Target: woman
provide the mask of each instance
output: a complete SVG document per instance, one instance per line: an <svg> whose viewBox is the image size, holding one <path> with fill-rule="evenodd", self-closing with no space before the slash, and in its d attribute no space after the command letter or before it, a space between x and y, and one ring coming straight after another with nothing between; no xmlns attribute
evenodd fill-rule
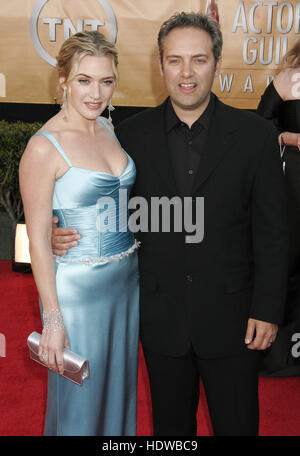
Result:
<svg viewBox="0 0 300 456"><path fill-rule="evenodd" d="M289 254L289 270L285 320L279 329L277 339L273 345L263 356L262 375L267 374L279 376L300 375L300 369L299 360L292 357L291 351L293 334L300 333L300 212L300 89L300 42L297 42L285 57L287 63L285 68L281 70L267 88L260 101L257 112L274 123L278 130L278 140L283 160L283 167L285 172L287 193L290 247Z"/></svg>
<svg viewBox="0 0 300 456"><path fill-rule="evenodd" d="M138 349L138 268L136 250L137 245L127 227L127 206L118 209L119 190L129 191L135 181L135 167L133 161L120 146L108 121L99 116L110 103L117 80L117 52L115 47L98 32L79 32L64 42L57 58L59 82L64 92L64 102L61 111L49 120L29 142L20 163L20 183L30 247L32 267L42 306L44 327L39 349L39 356L48 362L49 372L45 435L136 435L136 396ZM53 213L59 218L59 226L76 227L81 235L77 245L61 258L53 258L50 242ZM90 377L80 386L57 374L63 372L62 350L67 347L90 361ZM107 230L106 217L115 229ZM104 202L108 202L108 212Z"/></svg>

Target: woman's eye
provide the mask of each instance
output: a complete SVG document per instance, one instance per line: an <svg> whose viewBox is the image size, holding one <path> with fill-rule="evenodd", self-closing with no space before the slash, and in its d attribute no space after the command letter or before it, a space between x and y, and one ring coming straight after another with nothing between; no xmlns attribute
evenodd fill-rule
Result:
<svg viewBox="0 0 300 456"><path fill-rule="evenodd" d="M113 82L113 80L105 80L103 81L104 85L111 85Z"/></svg>
<svg viewBox="0 0 300 456"><path fill-rule="evenodd" d="M86 79L79 79L79 83L83 85L89 84L87 83L90 82Z"/></svg>

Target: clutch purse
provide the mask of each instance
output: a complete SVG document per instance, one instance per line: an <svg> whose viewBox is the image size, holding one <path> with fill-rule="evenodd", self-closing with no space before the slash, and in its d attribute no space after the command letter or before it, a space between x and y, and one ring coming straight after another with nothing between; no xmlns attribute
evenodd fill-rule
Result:
<svg viewBox="0 0 300 456"><path fill-rule="evenodd" d="M68 349L64 349L63 353L64 371L62 376L81 386L83 385L83 380L90 377L90 373L89 362L85 359L77 354ZM29 349L30 358L47 368L47 364L42 361L41 360L38 355L40 339L41 339L41 335L36 332L32 332L27 339L27 342Z"/></svg>

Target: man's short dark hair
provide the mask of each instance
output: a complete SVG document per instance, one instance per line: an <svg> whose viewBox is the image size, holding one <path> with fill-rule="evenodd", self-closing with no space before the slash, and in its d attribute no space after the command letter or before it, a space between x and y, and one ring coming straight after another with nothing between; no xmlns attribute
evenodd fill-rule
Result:
<svg viewBox="0 0 300 456"><path fill-rule="evenodd" d="M180 13L176 13L163 23L160 29L158 36L158 44L161 62L163 64L163 45L164 41L167 36L173 29L180 28L188 28L193 27L204 31L208 33L212 40L214 58L216 63L221 55L223 42L222 35L218 22L217 22L211 17L201 13L190 13L182 12Z"/></svg>

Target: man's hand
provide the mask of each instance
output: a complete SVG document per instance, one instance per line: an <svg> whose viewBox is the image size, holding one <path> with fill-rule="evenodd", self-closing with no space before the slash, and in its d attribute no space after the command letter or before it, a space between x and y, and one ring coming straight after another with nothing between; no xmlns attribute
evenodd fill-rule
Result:
<svg viewBox="0 0 300 456"><path fill-rule="evenodd" d="M67 249L74 247L78 244L77 240L80 239L80 235L78 234L76 229L59 228L55 225L58 223L58 218L54 216L52 220L52 235L51 242L53 254L58 255L63 255L67 253Z"/></svg>
<svg viewBox="0 0 300 456"><path fill-rule="evenodd" d="M246 333L245 342L248 346L248 349L255 350L264 350L270 347L275 340L277 335L278 327L276 324L274 324L250 318L248 321L247 331Z"/></svg>

